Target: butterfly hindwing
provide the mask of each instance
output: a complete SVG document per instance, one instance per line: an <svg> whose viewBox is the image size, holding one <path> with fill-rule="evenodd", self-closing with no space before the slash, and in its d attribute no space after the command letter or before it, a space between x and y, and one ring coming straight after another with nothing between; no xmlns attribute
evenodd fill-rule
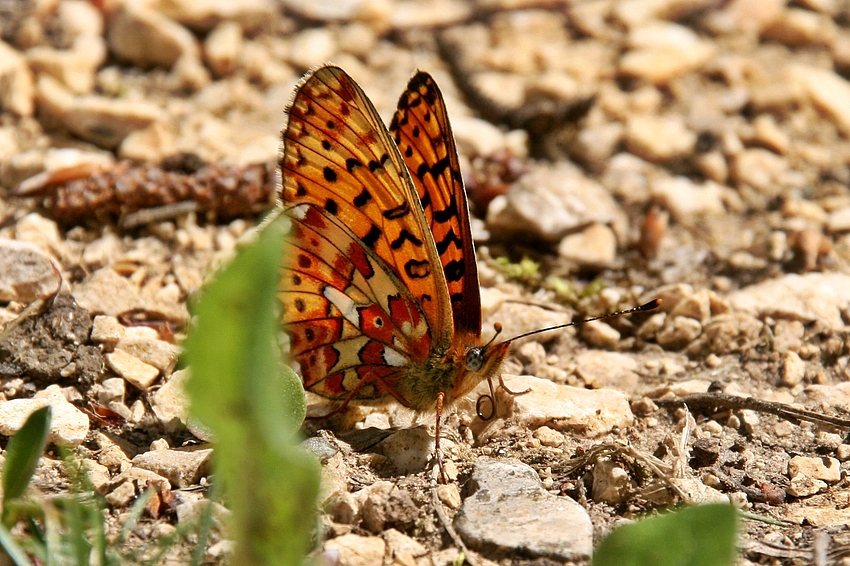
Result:
<svg viewBox="0 0 850 566"><path fill-rule="evenodd" d="M392 394L395 384L410 363L427 358L432 343L429 328L418 302L375 254L364 248L358 237L335 217L313 205L301 204L284 211L293 225L284 242L284 263L281 270L282 289L279 294L283 308L283 324L290 337L290 354L300 365L305 388L320 395L337 400L376 400Z"/></svg>

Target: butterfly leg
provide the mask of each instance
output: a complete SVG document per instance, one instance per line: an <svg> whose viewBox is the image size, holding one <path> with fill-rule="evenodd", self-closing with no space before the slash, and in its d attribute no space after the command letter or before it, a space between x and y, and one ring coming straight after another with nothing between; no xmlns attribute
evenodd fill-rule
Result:
<svg viewBox="0 0 850 566"><path fill-rule="evenodd" d="M437 395L436 412L435 441L435 456L437 461L439 472L439 482L447 485L448 481L445 473L440 444L442 412L445 396L444 392L440 391Z"/></svg>
<svg viewBox="0 0 850 566"><path fill-rule="evenodd" d="M502 374L499 377L499 384L502 389L508 394L512 396L517 396L524 395L532 391L530 387L525 390L521 391L513 391L506 386L503 379Z"/></svg>

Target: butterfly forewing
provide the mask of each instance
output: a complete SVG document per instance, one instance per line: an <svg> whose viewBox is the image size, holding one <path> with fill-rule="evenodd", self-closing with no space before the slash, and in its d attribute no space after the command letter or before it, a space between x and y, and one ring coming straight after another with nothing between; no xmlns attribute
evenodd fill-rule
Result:
<svg viewBox="0 0 850 566"><path fill-rule="evenodd" d="M300 84L291 106L281 159L283 207L293 226L284 244L286 260L282 270L281 299L284 306L283 323L291 338L291 354L300 364L306 389L339 401L387 400L393 397L403 404L411 405L396 385L414 368L424 368L436 352L444 352L451 344L454 335L449 294L439 256L407 167L374 107L347 74L335 67L322 67Z"/></svg>
<svg viewBox="0 0 850 566"><path fill-rule="evenodd" d="M375 254L417 300L428 321L433 336L439 341L449 341L452 335L451 322L442 315L450 306L443 275L433 271L432 266L438 264L437 253L421 210L411 204L416 194L405 165L377 112L360 88L344 71L335 67L323 67L314 72L300 85L289 111L289 120L284 136L284 151L281 159L284 207L302 203L314 204L341 220L368 250Z"/></svg>
<svg viewBox="0 0 850 566"><path fill-rule="evenodd" d="M462 181L456 148L442 94L431 76L420 71L410 81L407 89L401 96L390 129L409 171L419 197L438 252L450 295L455 331L462 335L480 336L481 326L480 293L466 197Z"/></svg>

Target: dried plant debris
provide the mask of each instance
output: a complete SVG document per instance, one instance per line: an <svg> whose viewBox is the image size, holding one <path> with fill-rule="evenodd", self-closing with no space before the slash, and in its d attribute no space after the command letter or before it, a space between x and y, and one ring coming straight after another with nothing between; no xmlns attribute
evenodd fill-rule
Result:
<svg viewBox="0 0 850 566"><path fill-rule="evenodd" d="M204 213L217 220L226 221L242 217L252 217L273 206L276 182L275 169L272 165L231 166L205 163L194 154L179 154L158 165L135 165L130 162L119 162L108 168L101 166L78 166L39 174L21 183L15 192L18 196L39 196L48 215L64 226L80 224L87 221L114 222L127 229L193 211Z"/></svg>

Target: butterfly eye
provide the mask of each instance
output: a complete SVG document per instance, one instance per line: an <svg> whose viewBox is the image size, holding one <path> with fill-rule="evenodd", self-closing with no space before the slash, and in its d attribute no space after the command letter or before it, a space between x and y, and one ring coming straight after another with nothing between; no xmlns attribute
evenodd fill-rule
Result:
<svg viewBox="0 0 850 566"><path fill-rule="evenodd" d="M472 348L466 353L465 364L466 369L473 372L480 370L484 362L483 350L480 348Z"/></svg>

